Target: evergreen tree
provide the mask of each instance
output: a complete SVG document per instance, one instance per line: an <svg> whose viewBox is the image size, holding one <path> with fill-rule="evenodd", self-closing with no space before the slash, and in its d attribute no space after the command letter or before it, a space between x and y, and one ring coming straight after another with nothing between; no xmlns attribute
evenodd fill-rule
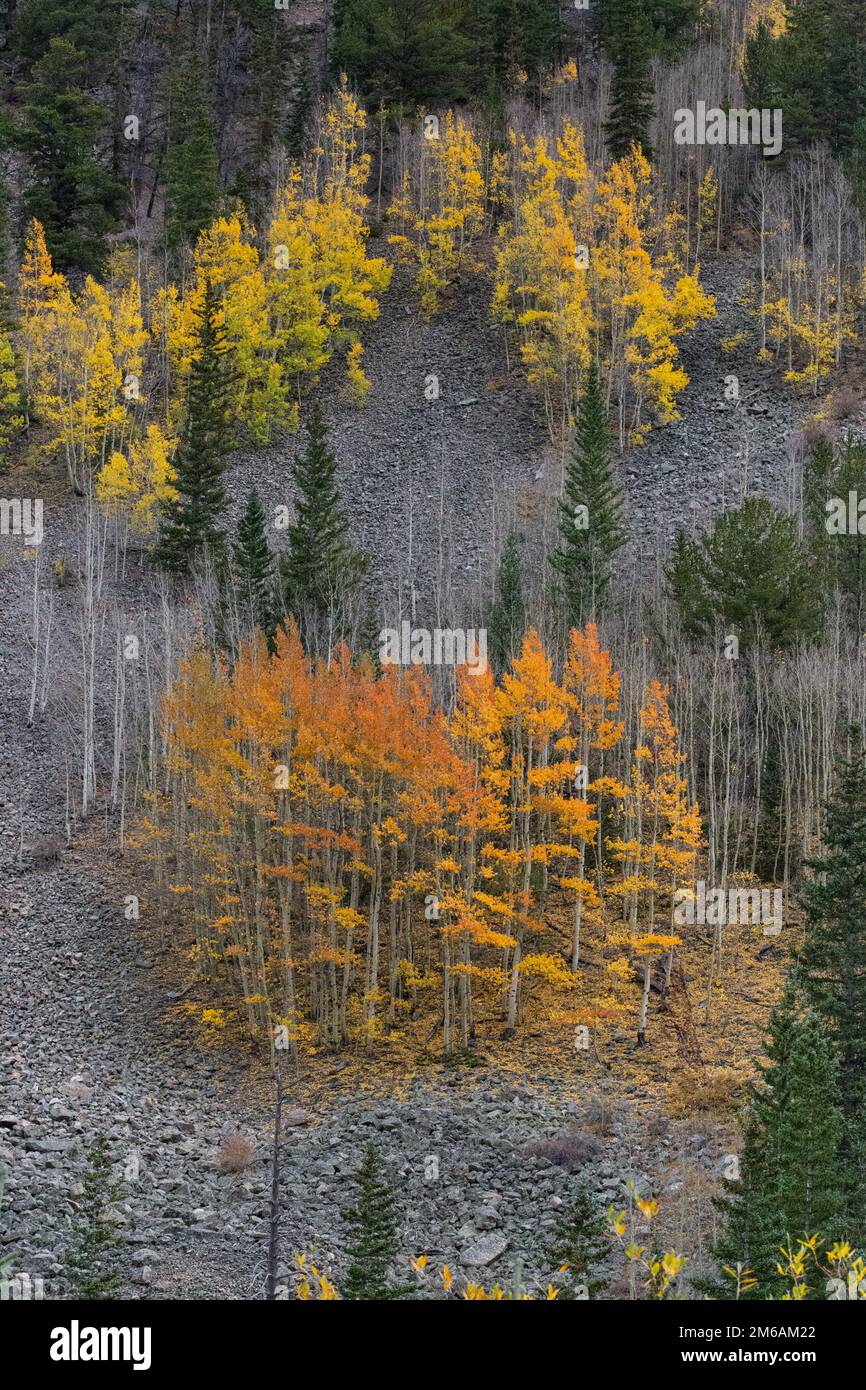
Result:
<svg viewBox="0 0 866 1390"><path fill-rule="evenodd" d="M326 423L317 405L310 413L307 447L303 456L296 456L291 472L296 489L295 519L288 531L288 551L279 563L285 607L296 620L308 648L317 644L319 638L328 646L335 640L348 637L350 603L358 594L367 566L366 557L352 547L336 480L336 460L328 446Z"/></svg>
<svg viewBox="0 0 866 1390"><path fill-rule="evenodd" d="M116 1266L115 1252L121 1241L109 1209L121 1196L121 1188L113 1181L109 1150L105 1137L99 1134L88 1151L88 1164L84 1178L84 1190L79 1202L78 1216L73 1226L75 1245L66 1258L65 1273L75 1289L77 1297L86 1300L107 1300L117 1297L124 1281Z"/></svg>
<svg viewBox="0 0 866 1390"><path fill-rule="evenodd" d="M299 51L296 57L294 74L295 80L294 92L286 125L286 146L290 157L295 160L300 160L304 152L306 131L312 108L312 93L310 83L309 63L304 51Z"/></svg>
<svg viewBox="0 0 866 1390"><path fill-rule="evenodd" d="M219 169L209 90L200 60L190 50L185 50L171 76L169 129L167 133L165 231L167 246L174 252L195 244L199 232L217 217L220 205Z"/></svg>
<svg viewBox="0 0 866 1390"><path fill-rule="evenodd" d="M261 630L267 638L269 651L273 651L275 646L274 638L277 617L274 598L275 580L275 568L266 533L266 515L257 491L254 486L249 492L246 507L237 527L237 538L233 550L233 563L236 597L239 610L248 620L250 625Z"/></svg>
<svg viewBox="0 0 866 1390"><path fill-rule="evenodd" d="M765 25L758 25L747 45L745 64L746 90L750 101L758 105L778 105L784 110L786 148L804 146L815 141L826 141L836 155L851 156L857 151L866 113L866 36L862 0L789 0L785 28L774 40Z"/></svg>
<svg viewBox="0 0 866 1390"><path fill-rule="evenodd" d="M826 806L825 856L809 864L814 875L802 892L808 930L797 958L796 977L805 998L825 1023L840 1059L840 1095L845 1127L841 1148L846 1181L847 1217L845 1236L855 1246L866 1245L866 766L861 733L853 731L851 757L842 765L836 790Z"/></svg>
<svg viewBox="0 0 866 1390"><path fill-rule="evenodd" d="M594 1298L607 1287L607 1281L596 1276L595 1271L599 1263L610 1253L610 1242L606 1222L585 1180L580 1180L570 1203L559 1211L547 1253L550 1263L558 1268L567 1267L565 1280L560 1285L563 1299Z"/></svg>
<svg viewBox="0 0 866 1390"><path fill-rule="evenodd" d="M520 69L536 84L558 61L565 33L559 0L472 0L469 30L473 43L473 91L490 94L491 88L501 91Z"/></svg>
<svg viewBox="0 0 866 1390"><path fill-rule="evenodd" d="M499 562L495 597L488 622L488 642L491 662L497 677L508 668L513 657L519 653L526 628L526 610L523 596L519 544L516 534L512 532L506 539Z"/></svg>
<svg viewBox="0 0 866 1390"><path fill-rule="evenodd" d="M703 6L703 0L638 0L647 38L650 53L671 56L683 49L695 34ZM622 0L596 0L591 7L597 32L605 49L611 54L615 35L622 22Z"/></svg>
<svg viewBox="0 0 866 1390"><path fill-rule="evenodd" d="M367 1147L357 1174L357 1192L354 1206L342 1213L349 1230L348 1256L350 1262L342 1290L343 1297L348 1300L382 1301L403 1298L412 1291L409 1285L396 1285L390 1281L397 1252L397 1211L393 1193L384 1178L381 1160L375 1146L371 1143Z"/></svg>
<svg viewBox="0 0 866 1390"><path fill-rule="evenodd" d="M780 1246L801 1236L818 1234L832 1241L845 1235L844 1177L839 1156L842 1122L839 1085L839 1064L830 1034L819 1015L805 1007L790 983L780 1004L771 1014L767 1061L758 1065L762 1081L753 1087L740 1162L739 1179L725 1178L724 1195L717 1203L724 1221L713 1253L720 1268L749 1270L757 1285L740 1296L766 1300L780 1297L787 1285L776 1269ZM718 1280L701 1281L697 1286L719 1298L732 1298L735 1284L720 1274Z"/></svg>
<svg viewBox="0 0 866 1390"><path fill-rule="evenodd" d="M605 125L607 145L613 158L618 159L627 155L633 144L640 146L648 157L652 154L648 132L655 108L654 88L650 68L650 26L641 0L609 0L607 49L614 66L610 97L610 109Z"/></svg>
<svg viewBox="0 0 866 1390"><path fill-rule="evenodd" d="M718 518L711 532L696 542L679 533L666 575L671 593L679 608L685 630L694 636L710 635L719 621L739 636L741 645L755 642L759 635L774 648L814 635L821 619L820 590L812 558L799 540L795 519L778 511L764 498L748 498L741 507Z"/></svg>
<svg viewBox="0 0 866 1390"><path fill-rule="evenodd" d="M108 111L92 94L86 54L66 39L52 38L45 53L33 64L30 83L24 85L22 119L13 139L26 161L22 206L26 218L37 218L44 227L47 245L57 268L75 268L97 275L104 262L106 234L115 226L124 190L95 151L108 123Z"/></svg>
<svg viewBox="0 0 866 1390"><path fill-rule="evenodd" d="M85 55L87 72L93 84L103 85L111 74L120 48L123 32L124 0L28 0L15 6L9 46L11 52L28 77L33 67L46 53L53 39L64 39Z"/></svg>
<svg viewBox="0 0 866 1390"><path fill-rule="evenodd" d="M185 574L195 560L206 557L218 564L224 551L224 535L218 523L226 502L223 478L223 456L229 446L227 397L229 381L226 365L228 345L213 284L208 280L196 329L196 351L192 358L183 432L174 461L176 475L174 486L178 494L164 509L156 555L159 563L168 571Z"/></svg>
<svg viewBox="0 0 866 1390"><path fill-rule="evenodd" d="M778 67L778 47L773 38L770 26L765 19L760 19L747 43L743 67L743 90L749 105L758 109L776 109L780 99L780 87Z"/></svg>
<svg viewBox="0 0 866 1390"><path fill-rule="evenodd" d="M355 79L368 108L425 105L454 101L467 96L471 83L471 44L467 11L461 0L336 0L334 14L333 72L346 71Z"/></svg>
<svg viewBox="0 0 866 1390"><path fill-rule="evenodd" d="M579 407L573 451L567 467L563 498L559 505L559 545L551 556L551 563L557 573L558 604L569 626L579 626L603 604L609 588L612 558L625 541L621 518L623 498L612 472L610 434L598 372L593 363Z"/></svg>

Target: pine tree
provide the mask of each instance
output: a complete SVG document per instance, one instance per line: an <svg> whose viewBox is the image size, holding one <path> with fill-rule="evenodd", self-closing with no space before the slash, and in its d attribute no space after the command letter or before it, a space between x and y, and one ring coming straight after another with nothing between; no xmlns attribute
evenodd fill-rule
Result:
<svg viewBox="0 0 866 1390"><path fill-rule="evenodd" d="M855 1246L866 1244L866 766L861 733L853 730L851 757L843 763L836 790L826 806L825 855L809 865L814 875L802 891L807 925L805 940L796 960L796 977L805 998L825 1023L840 1058L840 1096L846 1126L841 1146L846 1177L847 1221L845 1236Z"/></svg>
<svg viewBox="0 0 866 1390"><path fill-rule="evenodd" d="M607 145L613 158L619 159L627 155L633 144L640 146L647 157L652 155L648 132L655 108L654 88L650 70L651 32L641 0L609 0L607 49L615 67L611 85L609 113L605 125Z"/></svg>
<svg viewBox="0 0 866 1390"><path fill-rule="evenodd" d="M239 610L249 621L251 625L260 629L267 636L269 650L273 651L276 620L274 596L275 568L266 533L266 515L257 491L254 486L249 492L245 510L238 523L236 543L233 548L233 565L236 597Z"/></svg>
<svg viewBox="0 0 866 1390"><path fill-rule="evenodd" d="M124 0L28 0L8 8L12 13L12 27L9 43L10 50L28 76L34 64L47 52L52 39L65 39L85 55L88 75L95 87L107 84L124 37L123 17L125 8Z"/></svg>
<svg viewBox="0 0 866 1390"><path fill-rule="evenodd" d="M639 0L649 53L671 56L682 50L694 35L700 18L703 0ZM621 24L622 0L596 0L590 7L598 35L605 49L609 52L616 32Z"/></svg>
<svg viewBox="0 0 866 1390"><path fill-rule="evenodd" d="M76 1243L66 1259L65 1274L74 1287L78 1297L87 1300L107 1300L117 1296L124 1281L116 1266L114 1251L122 1244L108 1208L121 1197L121 1189L112 1178L110 1154L105 1136L98 1134L88 1152L88 1164L84 1178L84 1190L79 1202L78 1216L73 1226Z"/></svg>
<svg viewBox="0 0 866 1390"><path fill-rule="evenodd" d="M581 626L587 617L593 617L606 598L610 580L612 558L625 541L621 518L623 495L612 474L610 433L598 373L593 363L579 408L573 451L567 467L563 498L559 506L559 545L550 558L557 575L558 604L569 626Z"/></svg>
<svg viewBox="0 0 866 1390"><path fill-rule="evenodd" d="M367 1147L357 1174L357 1194L354 1206L341 1214L349 1229L348 1257L350 1262L342 1291L343 1297L348 1300L382 1301L403 1298L411 1292L410 1285L399 1286L389 1281L398 1250L397 1239L398 1218L393 1192L384 1179L381 1160L375 1146L371 1143Z"/></svg>
<svg viewBox="0 0 866 1390"><path fill-rule="evenodd" d="M294 71L294 92L286 124L286 148L291 159L300 160L304 153L306 132L312 108L312 94L310 80L309 61L304 51L300 50L296 57Z"/></svg>
<svg viewBox="0 0 866 1390"><path fill-rule="evenodd" d="M559 1269L567 1266L565 1280L560 1282L561 1298L568 1300L579 1298L594 1298L607 1287L607 1280L595 1276L596 1267L609 1254L610 1246L607 1224L585 1180L580 1180L570 1203L558 1212L547 1254L551 1264Z"/></svg>
<svg viewBox="0 0 866 1390"><path fill-rule="evenodd" d="M26 160L22 206L26 218L35 218L42 224L56 269L75 268L98 275L105 259L105 236L116 224L124 191L95 151L108 123L108 110L92 95L86 54L66 39L53 38L43 56L33 64L31 82L23 87L24 107L15 142Z"/></svg>
<svg viewBox="0 0 866 1390"><path fill-rule="evenodd" d="M766 1063L758 1064L762 1082L753 1087L740 1162L739 1179L725 1178L724 1195L717 1204L723 1216L722 1231L713 1253L721 1270L749 1270L756 1284L739 1296L760 1299L779 1298L787 1285L776 1269L780 1245L800 1236L818 1234L831 1241L845 1234L844 1176L839 1154L842 1125L839 1083L839 1065L832 1039L822 1019L798 999L794 985L790 983L780 1004L772 1013ZM735 1283L720 1274L718 1280L704 1281L697 1286L719 1298L733 1298Z"/></svg>
<svg viewBox="0 0 866 1390"><path fill-rule="evenodd" d="M743 90L749 105L758 109L774 109L779 102L778 46L774 41L770 26L766 20L760 19L747 42L743 68Z"/></svg>
<svg viewBox="0 0 866 1390"><path fill-rule="evenodd" d="M491 96L494 91L501 93L519 70L536 84L555 66L559 58L565 32L560 4L555 0L471 0L468 30L473 42L472 85L474 91Z"/></svg>
<svg viewBox="0 0 866 1390"><path fill-rule="evenodd" d="M216 562L224 549L224 535L217 523L227 501L223 482L223 456L229 445L228 416L228 396L229 380L226 365L228 346L217 297L211 281L207 281L196 329L196 350L191 363L184 429L175 459L177 497L165 506L156 557L165 570L180 574L186 573L193 562L207 555Z"/></svg>
<svg viewBox="0 0 866 1390"><path fill-rule="evenodd" d="M522 584L519 543L516 534L512 531L505 541L499 563L495 597L488 622L488 643L493 669L498 676L508 668L514 656L519 653L526 630L526 612Z"/></svg>
<svg viewBox="0 0 866 1390"><path fill-rule="evenodd" d="M296 620L308 648L321 636L327 645L348 636L350 601L357 596L366 570L366 557L352 547L336 479L336 460L328 446L326 423L317 405L310 413L306 453L295 457L291 472L297 492L295 503L295 519L288 531L288 552L279 562L285 608Z"/></svg>
<svg viewBox="0 0 866 1390"><path fill-rule="evenodd" d="M471 83L471 41L463 7L444 0L337 0L334 9L333 73L345 71L355 80L368 107L447 103L467 96Z"/></svg>
<svg viewBox="0 0 866 1390"><path fill-rule="evenodd" d="M167 139L165 233L167 246L174 252L194 244L200 231L215 219L219 211L220 199L219 167L209 92L200 60L187 49L182 59L176 62L171 83L171 106Z"/></svg>
<svg viewBox="0 0 866 1390"><path fill-rule="evenodd" d="M671 595L679 607L685 630L692 636L710 636L719 622L739 637L741 646L753 643L760 637L775 649L816 634L821 618L820 588L813 561L798 537L795 519L777 510L764 498L748 498L738 510L722 514L711 531L697 542L679 534L670 566L665 571Z"/></svg>
<svg viewBox="0 0 866 1390"><path fill-rule="evenodd" d="M835 155L848 156L856 155L866 119L866 84L862 78L866 67L866 26L863 22L862 0L788 0L785 29L773 40L765 24L759 24L747 45L744 73L749 103L759 106L781 106L785 113L785 149L804 147L815 141L828 142Z"/></svg>

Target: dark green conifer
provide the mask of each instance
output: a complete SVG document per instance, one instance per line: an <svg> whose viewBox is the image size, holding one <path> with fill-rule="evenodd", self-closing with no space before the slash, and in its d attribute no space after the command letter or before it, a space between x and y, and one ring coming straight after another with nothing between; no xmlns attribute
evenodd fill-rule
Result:
<svg viewBox="0 0 866 1390"><path fill-rule="evenodd" d="M567 468L563 498L559 505L558 544L550 559L555 572L558 606L568 626L580 626L603 606L609 588L613 557L625 542L621 518L623 501L621 491L612 473L610 433L598 373L593 363L580 404L573 448Z"/></svg>
<svg viewBox="0 0 866 1390"><path fill-rule="evenodd" d="M219 524L226 502L223 474L223 457L229 445L228 404L229 376L227 366L228 343L218 310L218 298L211 282L207 283L196 328L197 350L191 365L183 431L174 462L177 476L174 485L179 495L164 508L156 557L163 568L177 574L187 573L192 565L208 556L215 564L224 549L224 534Z"/></svg>

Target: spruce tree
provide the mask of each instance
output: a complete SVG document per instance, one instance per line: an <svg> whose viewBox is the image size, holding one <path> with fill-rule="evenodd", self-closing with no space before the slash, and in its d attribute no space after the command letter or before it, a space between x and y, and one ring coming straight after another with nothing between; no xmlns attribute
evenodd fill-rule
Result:
<svg viewBox="0 0 866 1390"><path fill-rule="evenodd" d="M824 838L825 856L809 863L814 875L802 890L806 917L806 936L796 961L796 977L804 996L825 1023L840 1058L840 1097L845 1126L841 1149L846 1180L847 1224L844 1234L853 1245L866 1245L866 766L861 733L853 731L851 757L842 764L837 787L826 806Z"/></svg>
<svg viewBox="0 0 866 1390"><path fill-rule="evenodd" d="M249 492L245 510L238 523L235 543L233 547L233 568L236 599L240 613L252 626L261 630L267 638L269 651L273 651L277 616L275 605L275 567L266 532L266 515L257 490L253 487Z"/></svg>
<svg viewBox="0 0 866 1390"><path fill-rule="evenodd" d="M8 49L27 76L34 65L46 53L53 39L64 39L85 55L88 77L94 88L107 85L122 47L124 37L124 0L29 0L7 8L12 22Z"/></svg>
<svg viewBox="0 0 866 1390"><path fill-rule="evenodd" d="M518 536L513 532L506 537L499 563L494 601L487 624L489 653L495 674L499 676L508 668L513 657L519 653L526 626L526 612L523 594Z"/></svg>
<svg viewBox="0 0 866 1390"><path fill-rule="evenodd" d="M350 602L358 594L367 566L366 558L352 546L336 480L336 458L328 446L326 423L317 405L310 414L306 451L295 458L291 471L296 490L295 519L288 531L288 550L279 563L285 608L296 620L308 648L320 639L327 645L348 635Z"/></svg>
<svg viewBox="0 0 866 1390"><path fill-rule="evenodd" d="M772 1012L766 1063L759 1064L760 1082L753 1087L739 1163L739 1179L725 1178L724 1195L717 1204L722 1215L722 1230L713 1252L721 1272L716 1280L700 1281L697 1286L719 1298L732 1298L735 1286L730 1277L723 1277L723 1268L749 1270L757 1285L740 1296L763 1300L780 1297L787 1285L776 1269L780 1246L801 1236L818 1234L831 1241L845 1235L844 1175L840 1158L840 1142L843 1126L839 1081L839 1065L832 1039L821 1017L798 997L793 983L789 983L780 1005Z"/></svg>
<svg viewBox="0 0 866 1390"><path fill-rule="evenodd" d="M671 57L681 51L695 34L704 0L639 0L649 53ZM622 0L596 0L590 7L596 30L604 48L609 54L616 33L622 23Z"/></svg>
<svg viewBox="0 0 866 1390"><path fill-rule="evenodd" d="M354 1206L341 1213L349 1231L349 1267L341 1291L346 1300L383 1301L406 1297L411 1290L410 1286L395 1285L390 1279L398 1250L397 1237L398 1218L394 1194L384 1178L381 1160L375 1145L371 1143L367 1147L357 1174L357 1192Z"/></svg>
<svg viewBox="0 0 866 1390"><path fill-rule="evenodd" d="M209 89L200 60L187 48L176 62L171 80L169 129L167 134L165 229L166 244L173 253L195 244L199 232L218 216L220 201L219 168Z"/></svg>
<svg viewBox="0 0 866 1390"><path fill-rule="evenodd" d="M106 248L106 234L116 226L124 189L114 178L97 152L101 136L107 135L109 112L92 93L86 54L66 39L52 38L45 53L32 66L32 81L24 86L22 118L14 139L25 160L22 206L25 217L38 219L44 227L47 245L57 267L64 270L75 268L96 275L102 270Z"/></svg>
<svg viewBox="0 0 866 1390"><path fill-rule="evenodd" d="M557 549L551 554L551 563L556 572L558 605L569 626L579 626L602 606L608 592L613 557L625 541L621 518L623 501L621 490L613 477L610 434L598 372L593 363L579 407L573 451L567 467L563 498L559 505L559 536Z"/></svg>
<svg viewBox="0 0 866 1390"><path fill-rule="evenodd" d="M594 1298L607 1287L607 1281L596 1276L596 1268L610 1252L610 1239L606 1222L585 1180L580 1180L570 1203L559 1211L547 1252L550 1263L558 1269L565 1269L565 1277L560 1281L561 1299Z"/></svg>
<svg viewBox="0 0 866 1390"><path fill-rule="evenodd" d="M229 446L228 410L227 403L229 380L226 359L229 347L219 315L218 299L211 281L207 281L196 329L196 350L191 366L183 431L174 462L176 473L174 485L178 495L164 507L156 558L164 569L181 575L188 572L192 564L206 558L217 564L224 551L224 535L218 523L226 502L223 478L223 456Z"/></svg>
<svg viewBox="0 0 866 1390"><path fill-rule="evenodd" d="M301 49L297 54L294 67L294 91L286 123L286 146L289 156L294 160L300 160L304 153L306 132L311 113L313 101L310 79L309 61L305 52Z"/></svg>
<svg viewBox="0 0 866 1390"><path fill-rule="evenodd" d="M771 27L765 19L760 19L747 42L743 68L743 88L748 104L758 109L774 109L779 101L778 46L773 39Z"/></svg>
<svg viewBox="0 0 866 1390"><path fill-rule="evenodd" d="M331 62L335 75L344 70L354 78L368 108L425 105L454 101L467 97L471 84L471 41L467 17L463 7L441 0L336 0L334 11L334 39Z"/></svg>
<svg viewBox="0 0 866 1390"><path fill-rule="evenodd" d="M786 149L804 148L815 141L827 142L835 155L855 159L866 122L866 26L863 21L863 0L788 0L785 28L774 39L764 23L759 24L747 43L744 76L749 103L758 106L780 106L784 111Z"/></svg>
<svg viewBox="0 0 866 1390"><path fill-rule="evenodd" d="M821 592L813 560L799 539L796 519L777 510L764 498L748 498L738 510L724 513L700 541L694 541L679 533L671 562L665 571L672 596L680 610L684 628L692 636L710 636L719 623L739 637L741 646L752 644L760 637L775 649L815 635L821 620Z"/></svg>
<svg viewBox="0 0 866 1390"><path fill-rule="evenodd" d="M610 108L604 128L608 148L613 158L619 159L627 155L633 144L640 146L647 157L652 154L648 131L655 109L654 89L650 68L651 32L642 0L609 0L607 49L614 65L610 96Z"/></svg>
<svg viewBox="0 0 866 1390"><path fill-rule="evenodd" d="M65 1271L79 1298L87 1300L108 1300L117 1296L124 1281L116 1266L115 1252L122 1242L108 1208L121 1197L121 1189L113 1180L109 1150L105 1136L98 1134L88 1152L88 1165L85 1173L83 1194L79 1199L78 1215L73 1227L75 1246L66 1258Z"/></svg>

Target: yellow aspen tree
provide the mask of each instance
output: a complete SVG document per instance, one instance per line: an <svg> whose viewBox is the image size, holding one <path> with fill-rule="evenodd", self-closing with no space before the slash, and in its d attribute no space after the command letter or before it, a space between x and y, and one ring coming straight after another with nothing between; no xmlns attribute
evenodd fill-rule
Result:
<svg viewBox="0 0 866 1390"><path fill-rule="evenodd" d="M485 195L481 148L466 121L449 110L436 128L432 138L428 138L422 114L413 169L405 167L400 190L389 211L389 220L402 228L388 237L391 244L397 247L403 259L416 266L416 286L424 313L430 315L436 312L443 293L462 271L478 268L470 250L484 225Z"/></svg>
<svg viewBox="0 0 866 1390"><path fill-rule="evenodd" d="M268 251L265 270L269 309L272 350L292 390L292 426L297 427L297 415L302 383L313 381L330 359L327 306L318 283L317 247L308 215L310 208L304 198L300 170L292 170L284 188L279 192L267 233Z"/></svg>
<svg viewBox="0 0 866 1390"><path fill-rule="evenodd" d="M41 223L34 219L28 223L24 233L23 251L18 280L18 297L25 397L29 401L33 394L32 373L41 373L53 330L53 308L57 302L69 297L69 288L63 275L54 271Z"/></svg>
<svg viewBox="0 0 866 1390"><path fill-rule="evenodd" d="M643 416L647 405L662 424L677 418L676 399L688 383L688 376L678 364L676 338L702 318L714 317L716 301L700 289L699 270L678 277L670 289L666 284L664 255L655 266L648 245L653 207L650 164L636 148L628 157L614 162L598 185L596 209L596 247L593 257L593 305L601 328L602 350L608 366L609 399L616 403L621 443L641 443L651 425Z"/></svg>
<svg viewBox="0 0 866 1390"><path fill-rule="evenodd" d="M24 427L23 403L19 389L16 361L11 338L8 332L0 328L0 450L6 449L11 441Z"/></svg>
<svg viewBox="0 0 866 1390"><path fill-rule="evenodd" d="M343 350L350 354L348 376L349 390L356 402L362 404L370 387L361 364L363 349L359 329L364 324L379 316L379 295L389 287L392 271L384 258L368 257L365 244L370 231L364 220L369 201L366 191L370 170L370 155L361 149L367 116L350 91L344 74L321 120L318 142L309 155L304 171L306 197L305 214L315 248L317 292L326 305L331 351Z"/></svg>
<svg viewBox="0 0 866 1390"><path fill-rule="evenodd" d="M527 380L541 391L549 433L554 440L562 436L573 421L583 373L588 365L594 327L587 282L589 246L581 243L574 227L583 235L590 179L577 129L568 125L558 148L551 153L548 140L540 135L532 144L512 136L516 182L513 225L500 228L492 305L493 317L516 332Z"/></svg>
<svg viewBox="0 0 866 1390"><path fill-rule="evenodd" d="M171 460L174 444L164 436L159 424L149 424L142 437L133 439L124 454L119 451L113 452L96 477L96 496L102 505L127 517L134 532L145 535L153 532L160 507L177 497L174 481L176 476Z"/></svg>
<svg viewBox="0 0 866 1390"><path fill-rule="evenodd" d="M200 320L206 287L209 283L219 298L220 316L231 358L232 391L231 404L233 418L244 425L258 442L267 443L275 426L287 423L291 414L282 364L277 356L277 342L272 331L268 289L251 229L239 212L218 219L201 232L195 248L192 283L182 297L173 286L158 292L152 312L157 331L165 335L164 346L172 371L173 400L168 417L169 429L177 429L195 348L195 326Z"/></svg>
<svg viewBox="0 0 866 1390"><path fill-rule="evenodd" d="M50 428L51 437L44 447L47 453L63 452L71 485L79 493L83 492L88 474L95 473L108 457L113 439L122 435L127 410L122 396L120 372L115 362L111 328L111 309L107 291L89 276L79 296L59 294L50 311L52 329L50 341L45 343L38 369L32 373L32 395L41 417Z"/></svg>

